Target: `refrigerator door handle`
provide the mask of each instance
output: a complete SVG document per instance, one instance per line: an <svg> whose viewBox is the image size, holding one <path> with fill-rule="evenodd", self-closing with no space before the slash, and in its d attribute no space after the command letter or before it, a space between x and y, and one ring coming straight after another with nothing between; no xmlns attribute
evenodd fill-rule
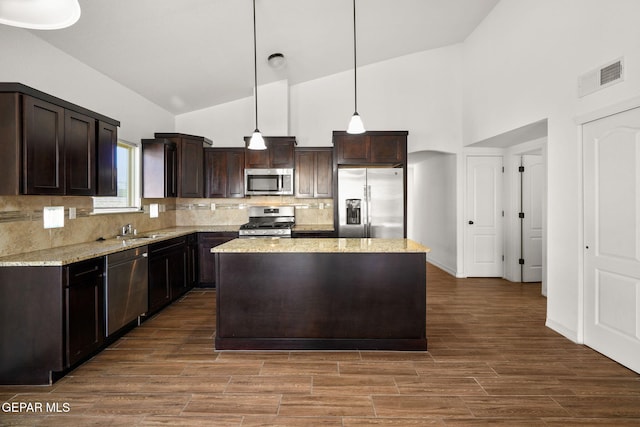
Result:
<svg viewBox="0 0 640 427"><path fill-rule="evenodd" d="M368 186L365 184L363 187L363 206L362 219L364 235L365 238L369 236L369 195Z"/></svg>
<svg viewBox="0 0 640 427"><path fill-rule="evenodd" d="M367 228L366 237L368 238L372 237L371 234L371 185L367 185L367 213L366 230Z"/></svg>

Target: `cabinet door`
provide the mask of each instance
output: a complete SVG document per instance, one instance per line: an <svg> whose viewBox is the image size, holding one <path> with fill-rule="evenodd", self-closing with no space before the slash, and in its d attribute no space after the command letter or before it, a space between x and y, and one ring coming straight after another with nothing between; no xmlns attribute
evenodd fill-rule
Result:
<svg viewBox="0 0 640 427"><path fill-rule="evenodd" d="M406 148L406 137L391 135L376 135L371 136L370 147L370 159L371 163L401 163L404 161Z"/></svg>
<svg viewBox="0 0 640 427"><path fill-rule="evenodd" d="M271 168L269 149L268 148L265 150L254 150L246 149L245 156L245 168ZM266 141L267 148L270 144Z"/></svg>
<svg viewBox="0 0 640 427"><path fill-rule="evenodd" d="M298 149L295 154L296 158L295 169L295 185L296 197L301 198L332 198L333 166L332 149Z"/></svg>
<svg viewBox="0 0 640 427"><path fill-rule="evenodd" d="M169 278L169 269L171 268L167 255L149 256L148 266L149 270L148 281L149 290L148 294L149 298L149 313L153 313L170 302L171 300L171 294Z"/></svg>
<svg viewBox="0 0 640 427"><path fill-rule="evenodd" d="M296 159L295 166L295 196L299 198L310 198L314 197L315 175L315 164L316 156L314 151L296 151L295 155Z"/></svg>
<svg viewBox="0 0 640 427"><path fill-rule="evenodd" d="M199 263L199 286L204 287L215 287L215 279L216 275L215 264L215 255L210 252L211 248L215 247L219 245L234 239L237 237L237 233L198 233Z"/></svg>
<svg viewBox="0 0 640 427"><path fill-rule="evenodd" d="M179 184L178 196L183 197L202 198L204 195L204 188L203 181L204 177L203 168L204 164L203 155L203 145L202 140L184 138L180 138L179 147Z"/></svg>
<svg viewBox="0 0 640 427"><path fill-rule="evenodd" d="M227 197L228 180L227 165L227 152L214 149L204 149L205 177L205 192L204 197L211 198L222 198Z"/></svg>
<svg viewBox="0 0 640 427"><path fill-rule="evenodd" d="M182 244L175 247L167 254L167 259L169 266L168 277L170 292L170 298L172 302L182 295L188 290L187 265L187 248L184 242Z"/></svg>
<svg viewBox="0 0 640 427"><path fill-rule="evenodd" d="M369 162L369 137L365 135L343 135L335 138L334 143L337 156L337 160L339 164L363 164Z"/></svg>
<svg viewBox="0 0 640 427"><path fill-rule="evenodd" d="M245 197L244 192L244 176L245 154L244 149L235 149L227 152L227 197L237 198L236 197L242 198Z"/></svg>
<svg viewBox="0 0 640 427"><path fill-rule="evenodd" d="M164 146L164 191L165 197L178 197L178 158L177 147L173 144L168 144Z"/></svg>
<svg viewBox="0 0 640 427"><path fill-rule="evenodd" d="M293 139L276 140L269 140L268 143L270 158L270 163L272 168L293 168L295 164L294 151L295 149Z"/></svg>
<svg viewBox="0 0 640 427"><path fill-rule="evenodd" d="M324 150L316 151L315 162L315 181L314 196L317 198L332 198L333 190L333 156L331 148Z"/></svg>
<svg viewBox="0 0 640 427"><path fill-rule="evenodd" d="M96 191L98 196L117 196L117 159L116 155L117 149L117 127L99 120L97 135L97 176Z"/></svg>
<svg viewBox="0 0 640 427"><path fill-rule="evenodd" d="M66 268L68 276L68 284L65 288L66 318L66 354L67 366L72 366L99 348L103 343L105 334L104 317L104 311L103 258L73 264Z"/></svg>
<svg viewBox="0 0 640 427"><path fill-rule="evenodd" d="M25 164L23 170L23 190L25 194L64 194L65 189L64 180L64 108L24 95L23 102L23 150Z"/></svg>
<svg viewBox="0 0 640 427"><path fill-rule="evenodd" d="M199 275L198 268L199 270L198 244L197 233L187 236L186 257L186 282L185 287L188 289L197 286Z"/></svg>
<svg viewBox="0 0 640 427"><path fill-rule="evenodd" d="M95 125L95 119L79 113L68 110L65 110L65 143L64 147L65 157L65 194L70 195L95 195L96 168L95 141L96 136Z"/></svg>

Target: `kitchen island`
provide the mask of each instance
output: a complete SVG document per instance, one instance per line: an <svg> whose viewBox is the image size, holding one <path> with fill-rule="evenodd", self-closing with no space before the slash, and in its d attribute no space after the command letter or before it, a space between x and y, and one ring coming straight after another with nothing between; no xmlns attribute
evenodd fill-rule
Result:
<svg viewBox="0 0 640 427"><path fill-rule="evenodd" d="M237 239L211 249L216 258L217 307L215 346L217 350L426 350L426 255L428 248L408 239L388 239L303 238L299 239Z"/></svg>

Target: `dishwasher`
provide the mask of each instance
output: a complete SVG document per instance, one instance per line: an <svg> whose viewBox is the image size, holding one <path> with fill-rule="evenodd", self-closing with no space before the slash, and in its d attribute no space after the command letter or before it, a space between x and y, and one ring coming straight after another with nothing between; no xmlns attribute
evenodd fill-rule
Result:
<svg viewBox="0 0 640 427"><path fill-rule="evenodd" d="M148 311L148 246L143 246L107 255L106 260L106 268L107 274L105 292L106 336L113 334Z"/></svg>

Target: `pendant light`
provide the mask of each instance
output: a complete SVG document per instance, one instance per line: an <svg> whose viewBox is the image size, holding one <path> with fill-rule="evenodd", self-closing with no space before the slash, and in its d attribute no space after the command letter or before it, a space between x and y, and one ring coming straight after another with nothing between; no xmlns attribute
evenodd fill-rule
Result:
<svg viewBox="0 0 640 427"><path fill-rule="evenodd" d="M365 132L365 129L362 120L357 111L357 73L356 50L356 7L355 0L353 0L353 18L354 52L354 113L350 121L347 129L347 133L352 134L360 134Z"/></svg>
<svg viewBox="0 0 640 427"><path fill-rule="evenodd" d="M0 0L0 24L10 25L17 27L40 30L54 30L68 27L76 23L80 17L81 11L78 0Z"/></svg>
<svg viewBox="0 0 640 427"><path fill-rule="evenodd" d="M253 30L254 52L254 90L255 112L255 129L250 139L249 143L248 148L252 150L264 150L267 148L264 140L258 128L258 97L257 74L257 58L256 35L256 17L255 0L253 0Z"/></svg>

